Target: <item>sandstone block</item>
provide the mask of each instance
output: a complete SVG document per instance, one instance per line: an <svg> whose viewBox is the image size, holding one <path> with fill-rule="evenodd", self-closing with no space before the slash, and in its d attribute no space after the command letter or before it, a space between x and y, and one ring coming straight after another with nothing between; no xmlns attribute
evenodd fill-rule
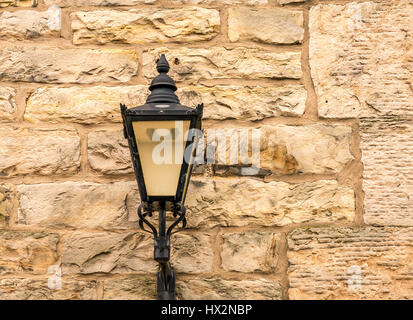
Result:
<svg viewBox="0 0 413 320"><path fill-rule="evenodd" d="M261 127L261 154L260 156L261 168L268 169L281 174L304 173L314 173L316 174L340 172L353 158L350 151L350 147L352 130L350 126L344 125L323 124L319 123L310 125L296 126L288 125L266 126Z"/></svg>
<svg viewBox="0 0 413 320"><path fill-rule="evenodd" d="M153 238L148 235L140 233L91 233L76 231L65 240L63 245L62 268L64 273L81 273L85 274L96 273L152 273L157 272L157 264L153 259ZM171 258L171 262L177 273L190 273L211 272L213 255L210 242L210 237L206 235L199 235L177 234L171 240L172 244Z"/></svg>
<svg viewBox="0 0 413 320"><path fill-rule="evenodd" d="M388 1L351 3L341 5L333 4L320 4L311 8L310 13L309 31L310 37L310 64L312 77L318 97L319 115L325 118L348 118L361 116L402 115L413 115L413 93L411 85L411 76L413 68L413 51L406 48L406 43L411 43L411 38L406 38L406 34L413 34L413 12L408 0L392 0Z"/></svg>
<svg viewBox="0 0 413 320"><path fill-rule="evenodd" d="M251 178L243 178L241 179L218 179L214 180L192 179L189 187L186 205L188 212L188 222L189 226L198 228L202 227L211 228L215 226L246 226L250 225L263 226L283 226L291 223L353 221L355 212L354 190L345 186L339 186L336 181L324 180L294 184L273 181L267 183Z"/></svg>
<svg viewBox="0 0 413 320"><path fill-rule="evenodd" d="M40 47L41 46L34 47L10 46L0 48L0 81L15 81L49 83L81 83L104 82L126 82L137 74L138 65L136 52L132 49L63 49Z"/></svg>
<svg viewBox="0 0 413 320"><path fill-rule="evenodd" d="M15 89L8 87L0 87L0 122L7 122L15 120L16 116L17 108L16 104L15 99L16 92Z"/></svg>
<svg viewBox="0 0 413 320"><path fill-rule="evenodd" d="M48 286L48 278L40 279L14 278L0 279L0 298L3 300L69 300L93 300L97 299L97 288L95 281L87 281L66 279L62 278L62 285L61 289L50 289Z"/></svg>
<svg viewBox="0 0 413 320"><path fill-rule="evenodd" d="M72 21L73 41L74 44L94 43L102 44L110 42L136 44L159 42L163 43L168 42L186 42L212 40L219 32L220 22L219 11L214 9L209 9L198 7L192 8L167 9L153 8L146 8L134 9L127 11L117 11L107 10L76 12L71 14Z"/></svg>
<svg viewBox="0 0 413 320"><path fill-rule="evenodd" d="M301 43L304 37L303 18L303 13L299 11L295 11L278 8L251 9L247 8L230 8L228 12L228 38L232 42L247 40L255 41L274 44L288 44Z"/></svg>
<svg viewBox="0 0 413 320"><path fill-rule="evenodd" d="M8 223L10 216L12 213L13 207L14 193L11 185L7 184L3 184L1 185L0 186L0 227L5 227Z"/></svg>
<svg viewBox="0 0 413 320"><path fill-rule="evenodd" d="M202 80L233 78L238 79L242 78L251 79L263 79L267 78L272 79L283 78L300 79L302 74L301 67L301 56L300 52L289 51L278 53L265 50L261 48L247 47L238 47L230 49L222 47L213 47L208 49L196 48L185 48L175 49L159 48L145 51L143 55L143 74L148 81L152 80L156 75L155 64L161 53L165 53L170 62L171 68L169 74L176 81L183 81L185 80L195 82Z"/></svg>
<svg viewBox="0 0 413 320"><path fill-rule="evenodd" d="M360 130L361 140L360 147L362 151L362 161L364 166L363 175L364 207L364 221L369 224L380 225L413 226L413 168L411 160L413 156L413 120L390 116L377 118L361 118L360 123Z"/></svg>
<svg viewBox="0 0 413 320"><path fill-rule="evenodd" d="M268 0L169 0L174 4L183 4L204 5L212 5L216 6L223 5L244 5L249 6L260 5L264 5L268 4Z"/></svg>
<svg viewBox="0 0 413 320"><path fill-rule="evenodd" d="M104 300L154 300L157 298L156 287L156 280L153 275L146 277L133 275L126 278L110 280L104 281Z"/></svg>
<svg viewBox="0 0 413 320"><path fill-rule="evenodd" d="M135 86L124 86L106 87L102 86L90 87L70 87L66 88L52 87L42 87L31 93L28 99L24 119L32 123L48 122L53 123L70 122L86 124L91 124L113 122L121 122L119 107L119 101L123 102L129 107L144 104L149 93L147 86L137 85ZM223 85L217 85L212 87L204 86L191 86L178 88L177 94L182 104L193 107L202 102L205 106L203 119L212 119L216 120L231 119L259 120L270 117L287 116L299 117L303 115L305 109L306 91L303 85L288 85L276 87ZM0 107L3 100L10 99L9 90L5 92L4 99L0 94ZM7 111L11 108L7 100Z"/></svg>
<svg viewBox="0 0 413 320"><path fill-rule="evenodd" d="M211 243L211 237L208 235L176 233L171 240L171 263L177 273L205 273L212 272L213 254Z"/></svg>
<svg viewBox="0 0 413 320"><path fill-rule="evenodd" d="M293 3L300 3L308 1L306 0L277 0L279 4L283 5Z"/></svg>
<svg viewBox="0 0 413 320"><path fill-rule="evenodd" d="M25 225L55 228L76 228L99 229L132 229L137 228L137 215L136 210L139 199L136 182L133 181L129 182L119 182L103 184L88 182L74 182L52 183L25 185L19 185L17 189L19 202L18 217L18 223Z"/></svg>
<svg viewBox="0 0 413 320"><path fill-rule="evenodd" d="M288 271L290 299L412 299L412 271L410 257L413 251L413 228L375 227L328 227L324 228L302 228L292 231L288 236L288 254L289 266Z"/></svg>
<svg viewBox="0 0 413 320"><path fill-rule="evenodd" d="M33 7L37 6L37 0L0 0L0 8L12 6L15 7L28 7L32 6Z"/></svg>
<svg viewBox="0 0 413 320"><path fill-rule="evenodd" d="M245 231L247 232L230 233L223 235L223 242L221 256L221 267L227 271L234 271L251 273L252 272L272 272L276 269L278 258L276 250L277 250L277 243L280 239L280 235L271 232Z"/></svg>
<svg viewBox="0 0 413 320"><path fill-rule="evenodd" d="M143 4L153 4L158 0L44 0L46 5L57 5L61 7L80 6L131 6Z"/></svg>
<svg viewBox="0 0 413 320"><path fill-rule="evenodd" d="M144 103L149 92L146 86L137 85L135 86L115 86L107 87L103 86L89 87L69 87L65 88L57 87L42 87L32 92L28 98L25 112L24 119L32 123L39 123L43 122L54 123L71 122L85 124L95 124L113 122L121 122L121 115L119 109L120 102L124 103L129 107L140 105Z"/></svg>
<svg viewBox="0 0 413 320"><path fill-rule="evenodd" d="M179 299L184 300L257 300L282 300L282 288L279 282L274 280L256 279L258 280L242 280L238 281L234 280L226 280L218 278L209 278L207 279L185 280L177 282L177 295Z"/></svg>
<svg viewBox="0 0 413 320"><path fill-rule="evenodd" d="M346 125L324 124L319 123L315 124L295 126L278 124L274 125L264 125L258 128L238 127L229 127L205 129L206 137L205 141L207 146L206 151L208 162L220 165L241 165L245 166L252 165L261 169L269 170L277 174L288 174L307 173L322 174L340 172L353 158L350 149L352 130L350 126Z"/></svg>
<svg viewBox="0 0 413 320"><path fill-rule="evenodd" d="M228 85L216 85L211 87L205 86L191 86L179 88L177 92L180 99L181 103L190 106L194 106L199 103L204 103L204 119L224 120L225 119L235 119L256 121L271 117L286 116L290 116L297 117L302 116L305 110L306 91L303 85L285 85L274 87L250 86Z"/></svg>
<svg viewBox="0 0 413 320"><path fill-rule="evenodd" d="M32 174L39 175L66 174L65 175L76 173L80 166L80 140L75 130L63 130L41 129L28 128L14 129L8 129L2 128L0 131L1 140L0 138L0 175L7 177Z"/></svg>
<svg viewBox="0 0 413 320"><path fill-rule="evenodd" d="M63 243L62 256L62 270L64 274L71 273L80 273L84 274L99 273L153 273L157 271L157 264L153 259L153 239L148 235L140 233L111 233L101 232L95 233L76 231L66 238Z"/></svg>
<svg viewBox="0 0 413 320"><path fill-rule="evenodd" d="M43 12L31 10L12 11L14 12L6 11L0 14L0 39L8 39L12 38L17 40L30 39L41 37L48 37L59 36L59 32L61 28L61 9L56 6L51 6L48 10Z"/></svg>
<svg viewBox="0 0 413 320"><path fill-rule="evenodd" d="M56 249L59 238L57 234L38 232L15 231L1 230L0 233L0 273L5 274L27 273L26 272L37 274L47 274L49 267L57 262L57 256Z"/></svg>
<svg viewBox="0 0 413 320"><path fill-rule="evenodd" d="M88 136L88 159L91 168L95 171L106 174L118 174L133 173L132 163L128 143L123 134L123 129L118 130L102 131L90 132Z"/></svg>

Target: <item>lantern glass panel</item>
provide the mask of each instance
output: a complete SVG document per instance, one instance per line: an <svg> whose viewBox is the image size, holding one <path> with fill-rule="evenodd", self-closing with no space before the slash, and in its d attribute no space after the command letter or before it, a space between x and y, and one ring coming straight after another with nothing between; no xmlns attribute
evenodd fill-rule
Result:
<svg viewBox="0 0 413 320"><path fill-rule="evenodd" d="M190 125L190 120L175 120L167 121L163 121L133 121L132 124L136 143L140 157L143 176L146 189L147 195L151 197L162 196L176 196L181 169L184 159L184 153Z"/></svg>

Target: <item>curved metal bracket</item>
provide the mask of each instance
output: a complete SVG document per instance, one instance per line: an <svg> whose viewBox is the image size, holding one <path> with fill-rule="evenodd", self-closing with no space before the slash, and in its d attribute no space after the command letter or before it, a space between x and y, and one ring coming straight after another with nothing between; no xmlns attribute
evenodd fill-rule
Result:
<svg viewBox="0 0 413 320"><path fill-rule="evenodd" d="M148 216L152 216L152 206L149 204L143 203L138 207L139 225L143 231L154 234L154 259L159 263L160 269L158 273L157 285L158 299L165 300L175 299L175 272L169 263L170 257L170 236L186 227L186 210L183 204L179 203L174 203L171 211L176 219L166 230L166 207L165 203L161 203L156 211L159 211L158 220L158 230L145 218ZM182 227L174 232L171 231L179 224L182 223ZM150 228L151 231L145 229L145 225Z"/></svg>
<svg viewBox="0 0 413 320"><path fill-rule="evenodd" d="M146 218L147 215L152 215L151 211L150 211L143 213L142 212L144 206L142 203L138 208L139 224L140 228L144 231L150 233L151 233L155 236L153 237L157 237L158 233L156 229ZM153 231L151 232L149 231L144 228L144 224L145 224Z"/></svg>
<svg viewBox="0 0 413 320"><path fill-rule="evenodd" d="M180 203L174 205L173 214L174 217L178 217L169 227L166 234L169 236L180 231L185 228L187 224L186 217L186 211L185 206ZM158 232L155 227L155 226L150 223L146 218L148 216L152 216L152 212L150 208L148 212L143 212L144 208L144 204L140 204L138 208L139 224L140 229L146 232L151 233L156 237L158 236ZM174 232L171 231L182 222L182 227ZM144 225L148 226L152 231L147 230Z"/></svg>
<svg viewBox="0 0 413 320"><path fill-rule="evenodd" d="M175 217L178 216L180 217L169 227L167 231L167 235L170 236L170 235L180 231L186 226L186 210L184 206L184 205L181 204L177 204L174 209L173 213ZM181 221L182 223L182 228L174 232L172 232L173 228L177 226ZM178 205L179 205L179 209L178 206Z"/></svg>

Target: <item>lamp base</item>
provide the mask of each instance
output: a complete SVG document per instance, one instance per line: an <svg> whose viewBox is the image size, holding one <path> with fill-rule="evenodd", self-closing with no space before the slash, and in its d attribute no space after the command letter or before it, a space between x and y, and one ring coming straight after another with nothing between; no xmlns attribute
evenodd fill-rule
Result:
<svg viewBox="0 0 413 320"><path fill-rule="evenodd" d="M171 267L169 263L164 264L160 264L160 270L157 276L157 300L176 300L175 291L175 270Z"/></svg>
<svg viewBox="0 0 413 320"><path fill-rule="evenodd" d="M157 293L157 300L176 300L175 293L176 292L161 291Z"/></svg>
<svg viewBox="0 0 413 320"><path fill-rule="evenodd" d="M173 209L173 216L178 218L166 230L166 204L162 203L159 209L158 222L159 226L158 231L146 218L147 215L152 216L153 207L143 202L138 208L139 224L140 228L147 232L151 232L144 228L144 224L150 228L154 237L154 258L159 264L159 270L157 276L157 296L158 300L176 300L175 289L175 282L176 278L174 269L170 266L170 237L175 226L182 222L182 228L184 228L186 224L185 211L186 213L185 207L181 204L174 204Z"/></svg>

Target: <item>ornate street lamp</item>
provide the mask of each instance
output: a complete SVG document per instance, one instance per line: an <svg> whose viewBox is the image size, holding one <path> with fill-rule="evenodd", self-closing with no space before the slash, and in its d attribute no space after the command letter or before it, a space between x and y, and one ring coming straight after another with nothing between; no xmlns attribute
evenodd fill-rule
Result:
<svg viewBox="0 0 413 320"><path fill-rule="evenodd" d="M170 258L170 237L174 228L180 223L185 227L186 223L184 203L192 169L196 147L200 134L203 105L199 105L194 109L181 105L178 98L174 92L177 88L174 81L167 74L169 70L169 65L163 53L157 63L157 70L159 74L151 83L149 88L151 92L144 105L128 109L121 103L121 111L123 120L125 137L128 141L132 160L142 202L138 209L139 225L142 230L152 233L154 237L154 259L158 262L160 267L157 278L158 300L175 300L175 273L169 262ZM158 212L158 229L149 221L148 217L152 217L154 212ZM167 212L171 212L174 219L167 229ZM146 225L150 230L145 229Z"/></svg>

